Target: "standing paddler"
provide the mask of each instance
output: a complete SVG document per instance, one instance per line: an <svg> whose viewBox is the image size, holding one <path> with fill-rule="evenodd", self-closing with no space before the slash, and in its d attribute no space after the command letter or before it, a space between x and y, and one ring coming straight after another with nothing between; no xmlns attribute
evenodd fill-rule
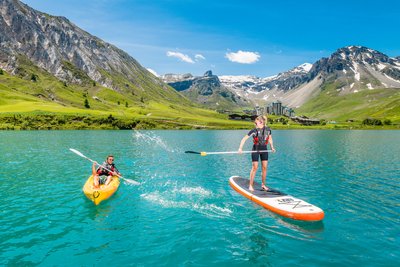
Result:
<svg viewBox="0 0 400 267"><path fill-rule="evenodd" d="M256 152L266 150L269 143L272 151L275 152L272 136L271 129L266 125L267 121L267 116L258 116L255 120L255 128L249 131L242 139L237 153L241 154L243 146L247 139L251 136L253 137L253 146L251 155L252 161L252 168L250 172L250 177L249 190L254 191L253 185L255 176L257 171L260 157L262 166L262 189L267 191L270 189L265 185L266 181L268 162L268 152Z"/></svg>

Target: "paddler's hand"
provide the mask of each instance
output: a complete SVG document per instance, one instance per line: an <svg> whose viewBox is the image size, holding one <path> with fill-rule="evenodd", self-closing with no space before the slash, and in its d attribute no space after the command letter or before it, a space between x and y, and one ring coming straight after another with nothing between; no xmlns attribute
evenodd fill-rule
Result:
<svg viewBox="0 0 400 267"><path fill-rule="evenodd" d="M271 148L273 153L277 152L276 151L275 148Z"/></svg>
<svg viewBox="0 0 400 267"><path fill-rule="evenodd" d="M93 165L94 167L99 164L95 161L93 161Z"/></svg>
<svg viewBox="0 0 400 267"><path fill-rule="evenodd" d="M238 151L239 154L242 154L242 148L239 148Z"/></svg>

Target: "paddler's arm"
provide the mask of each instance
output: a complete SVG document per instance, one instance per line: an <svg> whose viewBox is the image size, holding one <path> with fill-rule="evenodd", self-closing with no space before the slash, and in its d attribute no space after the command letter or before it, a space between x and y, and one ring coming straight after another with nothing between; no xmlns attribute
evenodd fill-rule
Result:
<svg viewBox="0 0 400 267"><path fill-rule="evenodd" d="M96 167L97 163L98 162L94 161L92 167L92 175L98 174L97 173Z"/></svg>
<svg viewBox="0 0 400 267"><path fill-rule="evenodd" d="M115 164L114 167L114 171L110 173L114 176L122 176L118 169L115 167Z"/></svg>
<svg viewBox="0 0 400 267"><path fill-rule="evenodd" d="M242 153L242 149L244 144L249 137L248 135L245 135L242 139L240 143L239 150L238 148L238 153L240 154Z"/></svg>
<svg viewBox="0 0 400 267"><path fill-rule="evenodd" d="M269 141L272 152L275 153L276 151L274 147L272 135L269 136Z"/></svg>

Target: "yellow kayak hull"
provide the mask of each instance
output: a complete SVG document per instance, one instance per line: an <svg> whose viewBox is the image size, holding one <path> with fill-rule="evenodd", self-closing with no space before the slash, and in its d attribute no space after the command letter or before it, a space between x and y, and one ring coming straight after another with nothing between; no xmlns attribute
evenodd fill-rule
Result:
<svg viewBox="0 0 400 267"><path fill-rule="evenodd" d="M95 189L93 186L93 176L90 176L86 182L83 187L83 191L87 198L89 199L96 205L100 204L103 201L109 198L117 191L120 184L120 180L118 176L113 176L112 180L109 185L107 185L101 184L99 188Z"/></svg>

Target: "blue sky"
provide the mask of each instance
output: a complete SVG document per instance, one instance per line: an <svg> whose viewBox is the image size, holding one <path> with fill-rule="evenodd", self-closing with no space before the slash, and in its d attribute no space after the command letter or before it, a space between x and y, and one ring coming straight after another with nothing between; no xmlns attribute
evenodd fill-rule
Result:
<svg viewBox="0 0 400 267"><path fill-rule="evenodd" d="M64 16L81 28L127 52L145 67L154 70L157 74L174 73L191 73L195 75L201 75L208 70L212 70L215 75L254 75L260 77L266 77L288 70L305 62L313 63L322 57L327 57L339 48L350 45L362 45L379 51L392 57L400 56L400 1L342 0L333 1L313 0L252 1L220 0L129 0L51 0L24 0L23 2L38 10L53 15Z"/></svg>

